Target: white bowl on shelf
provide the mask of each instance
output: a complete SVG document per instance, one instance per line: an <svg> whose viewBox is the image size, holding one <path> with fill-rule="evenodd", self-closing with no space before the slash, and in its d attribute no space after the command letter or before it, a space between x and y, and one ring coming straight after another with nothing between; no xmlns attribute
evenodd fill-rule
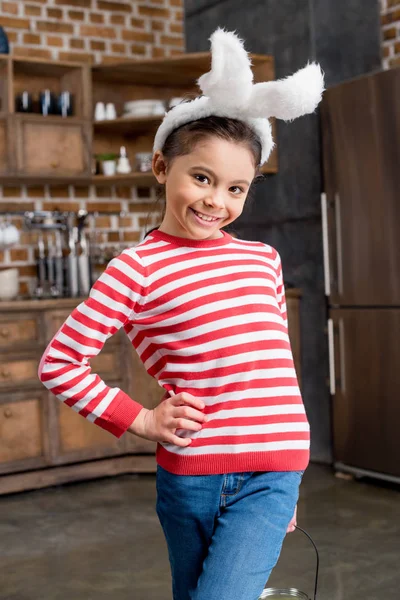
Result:
<svg viewBox="0 0 400 600"><path fill-rule="evenodd" d="M163 115L165 112L165 105L164 101L158 100L137 100L124 103L124 114L123 116L127 117L144 116Z"/></svg>

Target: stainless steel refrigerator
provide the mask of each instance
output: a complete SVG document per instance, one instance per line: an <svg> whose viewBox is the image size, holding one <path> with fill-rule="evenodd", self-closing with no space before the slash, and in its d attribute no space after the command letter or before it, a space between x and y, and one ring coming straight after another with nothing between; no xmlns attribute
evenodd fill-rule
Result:
<svg viewBox="0 0 400 600"><path fill-rule="evenodd" d="M364 474L400 482L400 67L352 79L326 90L321 107L321 126L323 150L323 193L321 198L324 257L325 291L328 303L328 324L330 390L332 401L333 456L335 469L360 475Z"/></svg>

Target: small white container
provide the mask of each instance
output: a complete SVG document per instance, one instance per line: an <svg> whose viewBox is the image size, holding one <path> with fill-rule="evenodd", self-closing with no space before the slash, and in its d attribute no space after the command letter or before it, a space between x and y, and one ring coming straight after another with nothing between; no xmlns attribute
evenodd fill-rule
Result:
<svg viewBox="0 0 400 600"><path fill-rule="evenodd" d="M0 300L11 300L17 297L19 289L19 272L17 268L11 268L0 271Z"/></svg>
<svg viewBox="0 0 400 600"><path fill-rule="evenodd" d="M0 246L5 246L3 247L11 246L18 243L20 239L20 233L18 229L15 225L9 224L5 224L4 228L0 229Z"/></svg>
<svg viewBox="0 0 400 600"><path fill-rule="evenodd" d="M131 168L129 160L127 156L126 149L123 145L120 149L120 156L117 163L117 173L122 174L126 174L130 173L132 169Z"/></svg>
<svg viewBox="0 0 400 600"><path fill-rule="evenodd" d="M101 162L102 171L105 176L112 176L116 174L116 161L114 160L106 160Z"/></svg>
<svg viewBox="0 0 400 600"><path fill-rule="evenodd" d="M115 105L112 103L107 103L105 110L105 119L108 120L113 120L117 117Z"/></svg>
<svg viewBox="0 0 400 600"><path fill-rule="evenodd" d="M101 121L105 120L106 116L106 112L105 105L103 102L97 102L95 108L95 113L94 117L96 121Z"/></svg>

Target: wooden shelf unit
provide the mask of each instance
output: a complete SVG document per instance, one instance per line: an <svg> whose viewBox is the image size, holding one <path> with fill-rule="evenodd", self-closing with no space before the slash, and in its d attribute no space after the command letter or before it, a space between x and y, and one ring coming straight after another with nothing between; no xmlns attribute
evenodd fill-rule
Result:
<svg viewBox="0 0 400 600"><path fill-rule="evenodd" d="M11 55L0 55L0 183L48 184L70 183L105 185L115 184L152 185L157 183L152 174L144 174L133 171L129 176L106 177L92 174L93 155L112 151L118 153L121 146L125 146L133 169L135 162L135 154L139 152L151 152L155 133L163 116L123 117L124 102L142 99L158 99L167 101L174 97L195 97L200 93L195 81L211 67L211 53L190 53L165 59L136 60L108 65L92 65L60 61L50 61L15 57ZM64 118L60 116L46 116L36 113L16 113L15 108L15 97L23 91L30 91L36 99L42 89L49 89L56 94L66 89L73 94L74 106L74 116ZM272 80L274 76L274 62L271 56L251 55L255 82ZM117 118L111 121L93 121L95 104L100 101L105 103L112 102L116 106ZM263 169L263 173L277 173L277 154L275 149L268 163ZM275 130L274 120L271 127Z"/></svg>

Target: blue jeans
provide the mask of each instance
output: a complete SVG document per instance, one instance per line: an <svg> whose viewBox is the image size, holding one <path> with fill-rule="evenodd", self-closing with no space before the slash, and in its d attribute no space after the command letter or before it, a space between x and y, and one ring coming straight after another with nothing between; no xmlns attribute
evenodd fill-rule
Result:
<svg viewBox="0 0 400 600"><path fill-rule="evenodd" d="M215 475L177 475L169 472L157 465L156 485L157 493L156 511L166 539L171 568L173 600L258 600L273 568L277 562L288 525L293 515L298 498L303 471L275 472L243 472Z"/></svg>

